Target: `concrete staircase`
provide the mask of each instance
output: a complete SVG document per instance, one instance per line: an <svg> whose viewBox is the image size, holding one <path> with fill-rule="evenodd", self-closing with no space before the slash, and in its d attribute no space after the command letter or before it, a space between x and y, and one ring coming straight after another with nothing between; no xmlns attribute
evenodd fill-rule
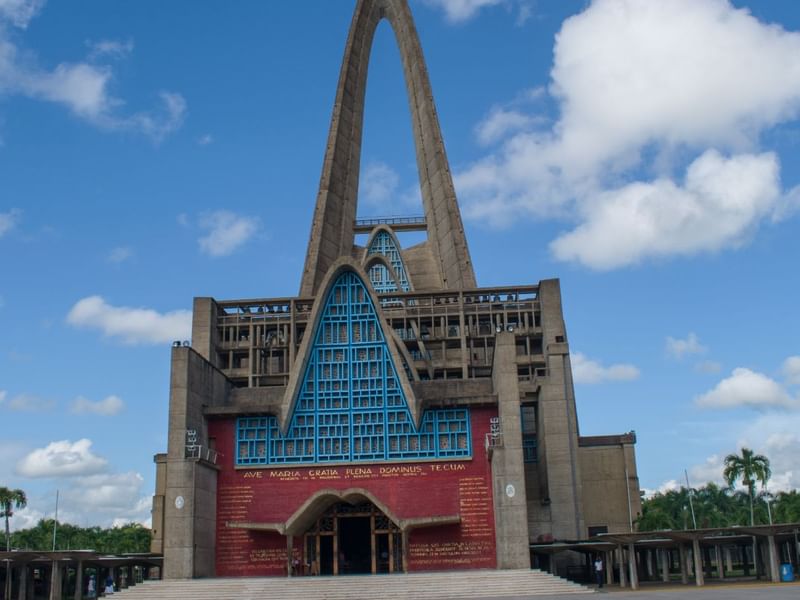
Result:
<svg viewBox="0 0 800 600"><path fill-rule="evenodd" d="M272 578L228 578L158 581L150 581L119 591L109 598L116 600L313 600L437 600L471 598L504 598L595 593L593 590L537 570L474 570L468 571L359 576Z"/></svg>

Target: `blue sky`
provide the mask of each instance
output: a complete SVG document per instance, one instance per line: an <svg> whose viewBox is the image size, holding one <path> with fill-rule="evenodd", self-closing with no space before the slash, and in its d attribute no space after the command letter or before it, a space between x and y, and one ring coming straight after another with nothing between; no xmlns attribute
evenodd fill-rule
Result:
<svg viewBox="0 0 800 600"><path fill-rule="evenodd" d="M693 484L719 479L721 458L746 444L773 459L773 491L800 486L800 320L797 315L800 187L800 11L794 2L600 0L593 2L503 0L412 0L479 285L513 285L560 277L574 369L581 435L636 431L640 482L648 491L673 486L687 468ZM292 296L298 288L338 74L354 2L46 3L42 0L0 0L0 392L0 484L28 490L30 502L11 526L22 527L53 513L56 488L62 493L61 518L82 525L148 519L154 476L152 455L166 449L170 341L188 338L192 297L238 298ZM360 202L362 216L421 213L405 89L391 30L384 22L376 35L368 84Z"/></svg>

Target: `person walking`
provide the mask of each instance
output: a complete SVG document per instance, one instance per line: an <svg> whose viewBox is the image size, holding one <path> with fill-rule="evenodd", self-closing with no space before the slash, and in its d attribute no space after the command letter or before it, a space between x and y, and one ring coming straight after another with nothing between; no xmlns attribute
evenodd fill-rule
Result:
<svg viewBox="0 0 800 600"><path fill-rule="evenodd" d="M594 561L594 569L595 577L598 587L601 588L603 587L603 562L599 554Z"/></svg>

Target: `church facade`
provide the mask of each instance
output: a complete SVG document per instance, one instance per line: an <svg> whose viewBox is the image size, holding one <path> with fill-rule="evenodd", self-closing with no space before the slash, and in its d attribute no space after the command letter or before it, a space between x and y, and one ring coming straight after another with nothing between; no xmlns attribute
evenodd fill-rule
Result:
<svg viewBox="0 0 800 600"><path fill-rule="evenodd" d="M297 297L241 300L194 299L191 345L177 342L172 349L168 449L156 457L156 488L153 503L153 551L163 553L165 578L260 575L378 573L455 569L531 567L531 544L584 539L596 533L630 531L640 508L633 433L595 437L579 436L568 343L558 279L488 288L476 282L420 44L406 0L358 0L346 45L300 289ZM375 28L383 18L392 26L400 51L410 105L424 214L417 218L358 219L358 180L367 66ZM404 249L398 239L407 231L426 232L425 241Z"/></svg>

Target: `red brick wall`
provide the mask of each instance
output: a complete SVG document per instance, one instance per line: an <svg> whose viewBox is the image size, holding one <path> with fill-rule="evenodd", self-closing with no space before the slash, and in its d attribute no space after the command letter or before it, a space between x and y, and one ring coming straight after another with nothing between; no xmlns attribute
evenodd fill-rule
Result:
<svg viewBox="0 0 800 600"><path fill-rule="evenodd" d="M216 567L218 576L257 575L286 575L286 539L277 533L257 532L226 527L228 521L275 523L284 522L310 497L322 489L346 490L350 488L365 488L398 518L462 515L461 524L413 530L409 539L408 558L410 571L477 568L492 568L496 567L490 462L485 457L484 440L489 428L489 419L497 414L495 408L472 408L471 413L473 459L410 463L359 463L338 466L320 465L309 467L234 468L235 452L235 419L217 419L209 421L209 436L215 438L221 470L218 479ZM297 558L302 547L302 538L296 538L294 544Z"/></svg>

